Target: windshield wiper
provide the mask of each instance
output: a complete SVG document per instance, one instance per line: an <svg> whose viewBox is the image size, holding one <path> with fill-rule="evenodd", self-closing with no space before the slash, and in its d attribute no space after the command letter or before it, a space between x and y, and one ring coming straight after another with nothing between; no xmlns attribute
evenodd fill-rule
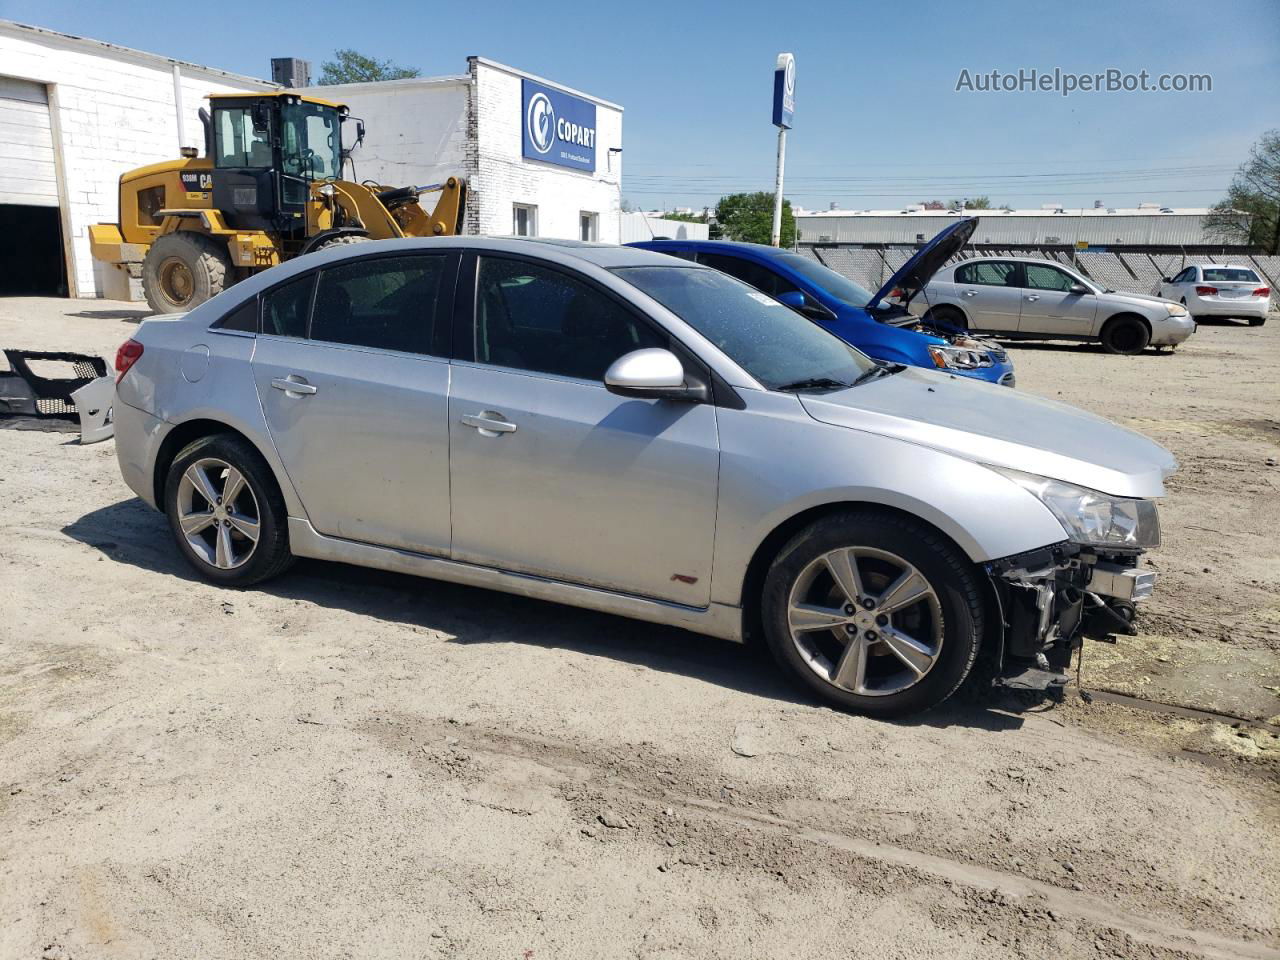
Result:
<svg viewBox="0 0 1280 960"><path fill-rule="evenodd" d="M887 373L888 374L888 368L877 365L866 371L858 376L851 386L856 386Z"/></svg>
<svg viewBox="0 0 1280 960"><path fill-rule="evenodd" d="M779 392L806 389L842 389L851 386L850 384L827 377L814 377L800 380L774 388Z"/></svg>

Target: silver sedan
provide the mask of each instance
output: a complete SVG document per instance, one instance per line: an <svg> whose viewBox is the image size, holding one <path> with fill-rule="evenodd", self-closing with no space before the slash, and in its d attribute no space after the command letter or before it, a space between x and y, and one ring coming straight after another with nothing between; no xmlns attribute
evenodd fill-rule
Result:
<svg viewBox="0 0 1280 960"><path fill-rule="evenodd" d="M1160 540L1155 503L1174 464L1166 451L1139 435L1067 406L941 373L875 362L776 301L722 273L648 251L568 242L453 238L370 243L305 256L244 281L185 316L148 319L121 349L115 415L119 468L136 495L167 514L177 548L204 578L240 588L282 573L296 556L322 558L497 589L741 640L760 634L787 673L837 705L884 716L925 709L954 692L985 645L1002 681L1017 686L1058 687L1080 638L1130 632L1135 602L1152 589L1135 558Z"/></svg>
<svg viewBox="0 0 1280 960"><path fill-rule="evenodd" d="M948 265L934 274L920 295L910 303L911 312L944 326L1011 339L1098 341L1112 353L1134 354L1150 346L1175 346L1191 336L1196 326L1185 306L1153 296L1121 292L1101 287L1062 264L1038 258L973 258Z"/></svg>

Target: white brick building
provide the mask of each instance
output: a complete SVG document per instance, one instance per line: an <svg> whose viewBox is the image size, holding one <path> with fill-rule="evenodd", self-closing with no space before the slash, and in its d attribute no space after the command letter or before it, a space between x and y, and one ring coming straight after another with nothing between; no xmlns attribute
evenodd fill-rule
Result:
<svg viewBox="0 0 1280 960"><path fill-rule="evenodd" d="M520 233L549 237L620 242L622 107L612 103L480 57L470 57L464 75L312 88L313 93L349 105L352 116L365 120L368 136L353 155L358 177L392 185L437 183L451 175L463 175L471 186L466 223L467 233L493 235ZM574 168L528 157L522 146L527 115L524 92L526 82L552 89L595 108L594 169Z"/></svg>
<svg viewBox="0 0 1280 960"><path fill-rule="evenodd" d="M203 131L197 113L210 93L277 89L266 81L101 42L0 20L0 294L37 293L90 297L103 295L104 270L91 259L87 227L93 223L118 221L118 179L127 170L177 157L180 146L203 147ZM368 136L353 156L357 177L396 186L431 184L459 174L469 181L466 232L619 240L622 107L478 57L472 57L463 75L318 88L320 96L349 103L352 115L365 121Z"/></svg>
<svg viewBox="0 0 1280 960"><path fill-rule="evenodd" d="M176 157L180 146L202 146L203 132L197 113L208 93L273 88L262 81L97 41L0 20L0 218L0 292L62 293L74 296L101 296L101 277L96 277L86 228L92 223L116 221L119 175L132 168Z"/></svg>

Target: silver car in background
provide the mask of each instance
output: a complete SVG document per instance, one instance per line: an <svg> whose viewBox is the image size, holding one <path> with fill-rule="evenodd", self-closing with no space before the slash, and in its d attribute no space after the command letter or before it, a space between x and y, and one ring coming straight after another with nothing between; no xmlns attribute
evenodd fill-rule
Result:
<svg viewBox="0 0 1280 960"><path fill-rule="evenodd" d="M1058 403L941 373L875 362L780 303L717 271L644 250L561 241L445 238L372 242L308 255L250 278L184 316L147 319L117 357L116 444L122 476L139 497L166 513L177 547L204 578L241 588L281 573L295 556L335 560L512 592L739 640L761 634L784 670L835 705L886 716L926 709L952 694L984 649L1006 683L1043 689L1065 683L1065 666L1083 637L1132 632L1133 604L1151 591L1153 574L1138 569L1138 555L1160 542L1156 505L1175 463L1166 451L1140 435Z"/></svg>
<svg viewBox="0 0 1280 960"><path fill-rule="evenodd" d="M1158 297L1116 291L1101 287L1062 264L1038 258L982 257L955 262L938 271L910 305L911 312L933 322L976 333L989 333L1003 339L1098 341L1111 353L1133 354L1142 352L1147 346L1172 347L1189 338L1196 326L1186 307Z"/></svg>

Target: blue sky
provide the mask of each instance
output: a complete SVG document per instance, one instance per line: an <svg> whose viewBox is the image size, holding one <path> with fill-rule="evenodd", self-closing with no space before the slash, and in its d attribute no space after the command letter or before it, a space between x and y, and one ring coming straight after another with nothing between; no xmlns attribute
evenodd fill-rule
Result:
<svg viewBox="0 0 1280 960"><path fill-rule="evenodd" d="M1274 0L1219 2L944 2L880 3L651 2L614 8L555 2L488 2L461 6L412 0L284 3L45 0L0 0L0 16L257 76L267 76L272 55L312 59L315 71L336 46L347 46L437 75L462 72L466 55L481 54L624 105L624 195L639 207L713 204L724 191L772 188L776 136L769 122L772 66L777 52L790 49L797 57L797 125L789 135L786 196L801 206L863 209L983 194L1016 205L1161 202L1177 206L1205 206L1219 198L1249 146L1266 129L1280 127L1280 5ZM1107 70L1211 74L1212 93L957 93L959 73L1055 69L1082 74Z"/></svg>

